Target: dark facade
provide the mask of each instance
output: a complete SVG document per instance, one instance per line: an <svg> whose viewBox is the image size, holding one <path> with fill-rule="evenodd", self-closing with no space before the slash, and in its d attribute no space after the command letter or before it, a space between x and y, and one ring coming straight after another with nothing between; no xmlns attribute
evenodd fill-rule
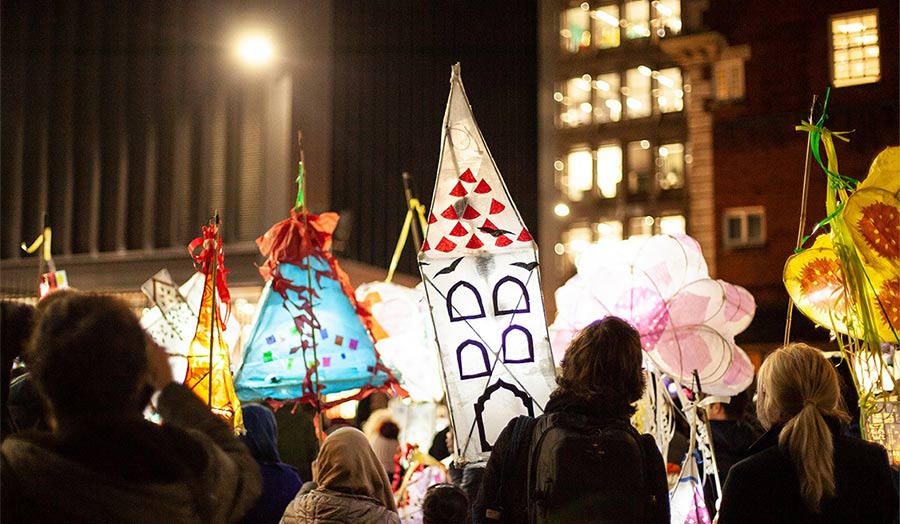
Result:
<svg viewBox="0 0 900 524"><path fill-rule="evenodd" d="M712 2L705 19L709 27L723 35L730 46L749 46L749 57L745 62L746 94L743 99L710 104L714 119L715 214L722 218L729 209L755 205L765 209L766 240L763 245L730 249L723 247L718 254L718 277L744 286L756 297L760 311L747 336L760 340L780 340L789 298L781 281L784 262L795 250L799 226L807 134L793 129L808 118L813 99L816 95L815 119L820 115L827 88L833 84L830 19L839 14L877 11L880 57L880 80L846 87L832 87L828 101L826 127L834 131L851 131L849 143L835 141L841 174L858 179L865 178L871 161L884 147L900 144L900 54L898 3L889 1L856 0L837 2ZM826 178L820 167L812 162L805 236L826 216L824 201ZM807 323L797 325L809 336L827 340L826 330L809 331ZM725 221L717 220L717 237L722 242Z"/></svg>
<svg viewBox="0 0 900 524"><path fill-rule="evenodd" d="M307 202L313 212L336 210L344 215L334 246L339 254L383 268L388 265L406 210L400 173L410 171L425 204L430 198L436 167L451 64L460 61L480 125L526 221L536 221L535 161L536 9L534 2L333 2L326 0L265 2L153 0L139 2L7 1L2 4L2 181L2 210L0 292L5 296L34 294L38 259L23 254L18 244L38 236L45 211L53 229L53 256L58 267L67 270L72 286L96 290L137 290L142 281L165 266L179 282L194 271L184 248L217 209L221 214L231 285L261 286L255 238L287 214L296 194L297 130L303 130L307 180ZM276 42L276 59L270 67L253 72L242 68L233 58L233 39L240 30L255 27L266 28ZM411 247L399 270L417 274Z"/></svg>

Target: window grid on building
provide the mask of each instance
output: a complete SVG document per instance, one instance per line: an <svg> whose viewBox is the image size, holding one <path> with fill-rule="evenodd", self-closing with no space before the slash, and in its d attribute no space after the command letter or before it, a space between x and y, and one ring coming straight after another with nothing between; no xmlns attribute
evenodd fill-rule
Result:
<svg viewBox="0 0 900 524"><path fill-rule="evenodd" d="M728 249L754 247L763 246L766 241L765 207L761 206L750 206L746 207L726 208L723 213L723 246Z"/></svg>
<svg viewBox="0 0 900 524"><path fill-rule="evenodd" d="M841 87L878 82L880 78L880 56L877 9L841 14L832 17L830 26L832 49L832 82L835 87Z"/></svg>

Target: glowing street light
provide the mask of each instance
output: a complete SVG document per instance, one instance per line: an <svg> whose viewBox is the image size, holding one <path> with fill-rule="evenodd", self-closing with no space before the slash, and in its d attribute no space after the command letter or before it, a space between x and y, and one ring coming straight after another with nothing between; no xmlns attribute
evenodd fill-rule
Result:
<svg viewBox="0 0 900 524"><path fill-rule="evenodd" d="M247 65L257 68L262 67L271 62L274 56L274 47L271 39L267 36L259 34L249 34L240 38L237 43L236 50L238 58Z"/></svg>

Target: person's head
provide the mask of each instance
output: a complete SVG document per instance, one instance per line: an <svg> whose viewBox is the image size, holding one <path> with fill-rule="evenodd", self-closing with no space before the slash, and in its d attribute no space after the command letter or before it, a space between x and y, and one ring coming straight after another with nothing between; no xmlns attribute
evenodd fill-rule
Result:
<svg viewBox="0 0 900 524"><path fill-rule="evenodd" d="M386 472L376 456L366 436L356 428L345 427L337 430L325 439L312 466L313 479L319 487L343 493L368 496L379 501L388 509L396 510L396 506Z"/></svg>
<svg viewBox="0 0 900 524"><path fill-rule="evenodd" d="M148 368L146 350L147 338L137 318L125 302L112 297L73 292L50 295L38 308L40 313L28 353L27 361L31 365L36 383L47 402L54 420L59 424L76 427L140 416L152 390L147 384Z"/></svg>
<svg viewBox="0 0 900 524"><path fill-rule="evenodd" d="M434 484L428 488L424 497L422 506L423 524L468 524L470 521L469 503L466 493L458 486L448 483Z"/></svg>
<svg viewBox="0 0 900 524"><path fill-rule="evenodd" d="M391 420L386 420L388 421L384 421L378 429L378 434L382 437L389 440L397 440L399 436L400 429L398 425Z"/></svg>
<svg viewBox="0 0 900 524"><path fill-rule="evenodd" d="M0 303L0 354L2 354L2 389L0 393L4 402L6 400L12 367L16 358L21 356L28 340L31 335L35 319L35 307L27 304L4 301Z"/></svg>
<svg viewBox="0 0 900 524"><path fill-rule="evenodd" d="M778 349L767 357L760 368L758 376L757 410L760 421L767 429L783 423L778 442L794 463L800 480L802 496L807 507L817 512L822 496L835 494L833 468L833 443L831 431L824 417L846 421L847 416L841 405L840 386L836 371L819 350L802 343L794 343Z"/></svg>
<svg viewBox="0 0 900 524"><path fill-rule="evenodd" d="M640 399L645 387L645 379L642 367L643 354L639 333L625 321L617 317L608 316L587 326L571 341L561 364L562 372L558 379L559 387L578 396L605 404L610 410L630 415L634 413L633 403Z"/></svg>
<svg viewBox="0 0 900 524"><path fill-rule="evenodd" d="M281 461L277 445L278 434L275 416L271 409L259 404L248 403L241 405L242 416L246 433L240 437L258 463L276 463Z"/></svg>

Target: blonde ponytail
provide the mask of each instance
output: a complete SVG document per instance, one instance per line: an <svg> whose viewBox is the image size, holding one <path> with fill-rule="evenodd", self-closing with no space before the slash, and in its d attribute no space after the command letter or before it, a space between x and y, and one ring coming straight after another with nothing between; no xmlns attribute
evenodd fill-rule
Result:
<svg viewBox="0 0 900 524"><path fill-rule="evenodd" d="M759 372L759 387L758 410L762 422L768 427L780 423L785 424L779 436L779 447L787 454L794 466L799 483L801 496L807 508L816 513L820 511L822 499L827 496L834 496L836 488L834 474L834 446L832 433L825 419L826 415L843 421L849 418L841 408L839 383L836 371L818 350L805 344L797 343L779 349L767 358Z"/></svg>

